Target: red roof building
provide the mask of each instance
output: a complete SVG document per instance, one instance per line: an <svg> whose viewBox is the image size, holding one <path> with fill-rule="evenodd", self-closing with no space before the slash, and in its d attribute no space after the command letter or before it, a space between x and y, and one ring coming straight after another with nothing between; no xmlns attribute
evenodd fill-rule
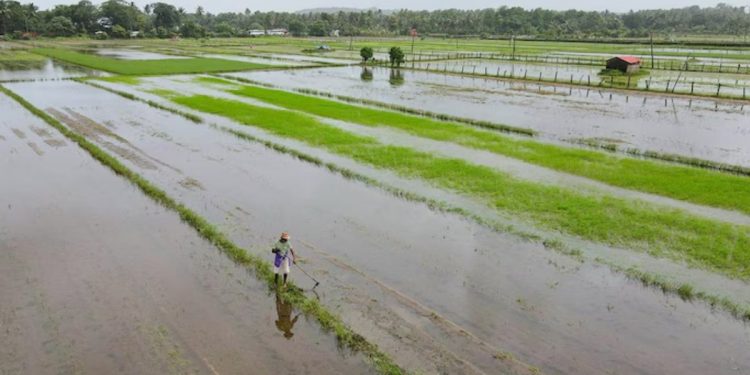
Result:
<svg viewBox="0 0 750 375"><path fill-rule="evenodd" d="M633 56L617 56L610 59L606 61L606 68L619 70L625 73L630 74L636 73L639 69L641 64L641 60L637 57Z"/></svg>

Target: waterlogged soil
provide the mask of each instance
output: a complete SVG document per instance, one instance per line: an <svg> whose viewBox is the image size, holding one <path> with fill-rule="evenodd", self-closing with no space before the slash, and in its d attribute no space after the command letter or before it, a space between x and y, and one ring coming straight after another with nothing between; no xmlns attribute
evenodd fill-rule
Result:
<svg viewBox="0 0 750 375"><path fill-rule="evenodd" d="M16 84L10 87L39 107L77 115L109 128L114 135L92 140L101 145L114 141L159 162L153 170L124 158L124 162L229 233L234 241L260 254L268 253L268 246L281 230L290 230L306 271L322 282L316 292L325 304L337 310L354 329L376 343L410 369L433 373L467 373L530 372L513 357L551 374L639 373L644 374L734 374L750 371L750 328L723 313L717 313L700 303L690 303L637 284L602 267L576 261L545 249L541 245L494 232L454 215L440 214L421 204L401 200L385 192L227 134L72 81ZM292 275L304 288L313 284L295 269ZM75 90L76 98L62 95ZM72 115L62 121L76 121Z"/></svg>
<svg viewBox="0 0 750 375"><path fill-rule="evenodd" d="M0 374L10 374L137 373L141 374L300 373L372 373L361 356L338 349L334 338L321 332L315 321L298 315L297 309L279 300L247 270L232 263L171 212L155 204L128 182L110 172L78 147L5 96L0 96L0 169L3 175L0 185L0 309Z"/></svg>
<svg viewBox="0 0 750 375"><path fill-rule="evenodd" d="M56 62L51 59L48 59L42 62L35 62L5 63L0 63L0 82L6 81L25 80L45 80L89 76L106 76L110 74L81 67Z"/></svg>
<svg viewBox="0 0 750 375"><path fill-rule="evenodd" d="M542 139L575 142L604 139L620 148L675 154L750 167L750 107L730 102L616 92L597 89L562 87L492 79L464 77L425 72L401 71L401 80L393 81L389 69L369 69L371 75L363 76L363 68L352 66L291 71L247 72L230 74L288 88L304 88L399 105L434 112L534 129Z"/></svg>

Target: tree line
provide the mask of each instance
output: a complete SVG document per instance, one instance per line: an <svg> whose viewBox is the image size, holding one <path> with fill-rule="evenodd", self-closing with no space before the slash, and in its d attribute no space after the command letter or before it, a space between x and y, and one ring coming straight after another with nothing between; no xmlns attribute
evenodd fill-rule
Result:
<svg viewBox="0 0 750 375"><path fill-rule="evenodd" d="M572 10L562 11L514 7L474 10L460 10L456 9L427 11L402 10L390 12L371 10L356 12L304 13L244 11L212 14L199 7L192 12L163 2L152 3L142 8L124 0L108 0L96 5L87 0L71 5L59 5L47 10L41 10L32 3L21 3L17 1L0 0L0 34L7 38L21 38L33 35L56 36L86 35L121 38L137 36L142 37L202 37L209 36L226 37L247 35L249 30L286 29L294 36L326 36L337 30L340 36L389 36L408 35L413 27L421 34L456 36L522 36L552 38L598 38L643 37L653 33L664 36L675 34L713 34L747 36L750 32L750 9L723 4L703 8L696 6L665 10L642 10L623 13Z"/></svg>

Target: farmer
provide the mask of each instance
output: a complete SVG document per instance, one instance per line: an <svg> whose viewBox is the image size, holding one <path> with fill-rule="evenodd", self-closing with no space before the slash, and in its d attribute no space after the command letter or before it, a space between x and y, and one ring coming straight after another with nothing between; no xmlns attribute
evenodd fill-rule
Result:
<svg viewBox="0 0 750 375"><path fill-rule="evenodd" d="M288 275L290 271L290 263L293 262L296 264L296 255L289 241L290 237L287 232L283 232L280 237L279 241L273 247L272 251L275 255L274 264L274 273L275 275L274 280L276 285L278 285L278 275L280 271L283 273L283 285L286 286Z"/></svg>

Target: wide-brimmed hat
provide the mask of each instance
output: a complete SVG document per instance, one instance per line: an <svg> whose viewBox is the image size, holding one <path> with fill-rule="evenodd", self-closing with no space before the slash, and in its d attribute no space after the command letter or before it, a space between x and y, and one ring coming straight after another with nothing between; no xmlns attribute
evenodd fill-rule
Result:
<svg viewBox="0 0 750 375"><path fill-rule="evenodd" d="M290 237L288 232L282 232L281 237L281 239L284 239L289 240Z"/></svg>

